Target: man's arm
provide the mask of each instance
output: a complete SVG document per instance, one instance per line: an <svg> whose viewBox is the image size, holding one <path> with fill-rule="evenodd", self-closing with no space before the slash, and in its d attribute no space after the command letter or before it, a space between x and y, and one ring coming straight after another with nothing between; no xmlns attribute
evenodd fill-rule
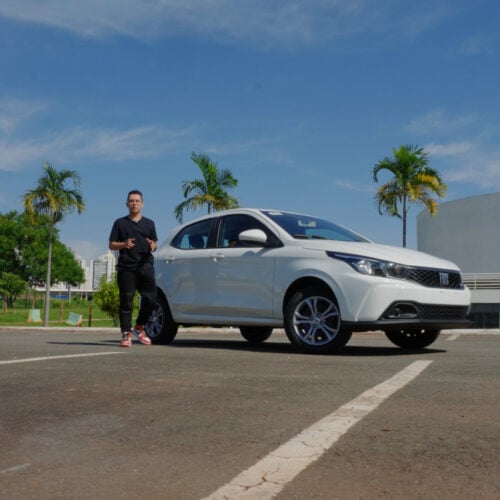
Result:
<svg viewBox="0 0 500 500"><path fill-rule="evenodd" d="M124 249L129 249L135 246L135 238L128 238L127 240L123 242L117 241L110 241L109 244L109 249L115 251L121 250Z"/></svg>

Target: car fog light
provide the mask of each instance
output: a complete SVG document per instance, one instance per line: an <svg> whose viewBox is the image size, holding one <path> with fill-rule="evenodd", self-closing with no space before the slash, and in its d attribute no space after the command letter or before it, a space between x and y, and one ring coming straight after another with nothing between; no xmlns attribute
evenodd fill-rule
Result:
<svg viewBox="0 0 500 500"><path fill-rule="evenodd" d="M409 303L398 303L393 305L388 309L384 315L385 318L390 319L413 319L418 317L419 311L417 307L413 304Z"/></svg>

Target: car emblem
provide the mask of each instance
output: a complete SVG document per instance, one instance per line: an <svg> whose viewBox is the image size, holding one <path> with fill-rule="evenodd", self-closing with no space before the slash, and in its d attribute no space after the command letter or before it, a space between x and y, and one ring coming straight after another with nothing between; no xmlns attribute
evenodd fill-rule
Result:
<svg viewBox="0 0 500 500"><path fill-rule="evenodd" d="M440 286L445 287L449 286L449 275L448 273L440 272L439 275Z"/></svg>

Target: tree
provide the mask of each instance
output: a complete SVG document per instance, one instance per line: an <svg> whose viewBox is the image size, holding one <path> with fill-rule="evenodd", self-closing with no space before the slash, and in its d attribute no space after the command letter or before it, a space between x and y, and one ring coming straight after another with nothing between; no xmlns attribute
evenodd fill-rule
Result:
<svg viewBox="0 0 500 500"><path fill-rule="evenodd" d="M17 275L12 273L7 272L3 272L0 276L0 293L5 301L7 307L13 307L16 299L21 293L25 291L27 287L27 283L21 278Z"/></svg>
<svg viewBox="0 0 500 500"><path fill-rule="evenodd" d="M27 192L24 197L24 207L30 218L36 222L42 215L49 216L49 232L47 246L48 253L47 260L47 270L45 284L45 302L44 325L48 326L49 319L52 255L55 226L64 219L67 214L75 210L82 213L85 206L80 189L81 180L79 174L75 171L65 169L57 171L47 161L44 166L45 174L38 179L37 187ZM66 186L67 182L72 182L73 188L67 188Z"/></svg>
<svg viewBox="0 0 500 500"><path fill-rule="evenodd" d="M186 199L175 208L175 217L182 224L183 214L185 210L195 210L206 205L209 212L239 207L238 200L228 194L226 190L237 186L238 180L234 178L230 170L219 170L216 163L212 162L210 158L204 154L198 154L193 152L191 156L192 160L200 169L204 178L190 181L182 181L183 196Z"/></svg>
<svg viewBox="0 0 500 500"><path fill-rule="evenodd" d="M53 244L52 263L51 275L52 279L52 283L64 282L70 285L75 286L83 282L85 278L84 271L79 263L75 258L71 250L58 240L54 240Z"/></svg>
<svg viewBox="0 0 500 500"><path fill-rule="evenodd" d="M16 211L12 211L6 214L0 214L0 273L7 272L15 273L21 267L21 263L19 249L21 238L22 225L20 224L19 215Z"/></svg>
<svg viewBox="0 0 500 500"><path fill-rule="evenodd" d="M429 162L428 155L419 145L405 145L397 149L393 147L393 157L387 157L377 163L373 169L373 180L378 183L378 173L385 169L394 176L379 188L375 196L380 214L394 216L402 219L403 227L403 247L406 247L407 225L407 216L410 206L417 203L424 204L432 217L437 213L438 203L432 195L442 198L446 193L447 187L438 171L428 166Z"/></svg>
<svg viewBox="0 0 500 500"><path fill-rule="evenodd" d="M0 214L0 273L7 272L15 274L31 285L37 285L44 282L47 270L47 245L49 230L49 216L40 215L35 224L31 221L26 213L20 213L13 211L6 214ZM51 279L51 284L59 282L65 282L75 285L84 281L84 272L71 251L59 240L57 228L54 228Z"/></svg>

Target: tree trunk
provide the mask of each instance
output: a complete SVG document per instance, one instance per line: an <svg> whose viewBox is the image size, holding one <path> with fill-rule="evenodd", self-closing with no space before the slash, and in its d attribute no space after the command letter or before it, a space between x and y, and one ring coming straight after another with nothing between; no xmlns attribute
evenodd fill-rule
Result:
<svg viewBox="0 0 500 500"><path fill-rule="evenodd" d="M405 249L406 245L407 227L407 202L406 195L404 195L403 198L402 220L403 224L403 246Z"/></svg>
<svg viewBox="0 0 500 500"><path fill-rule="evenodd" d="M50 224L49 235L48 256L47 265L46 284L45 297L44 320L44 326L49 326L50 302L51 275L51 264L52 250L53 228L53 223Z"/></svg>

